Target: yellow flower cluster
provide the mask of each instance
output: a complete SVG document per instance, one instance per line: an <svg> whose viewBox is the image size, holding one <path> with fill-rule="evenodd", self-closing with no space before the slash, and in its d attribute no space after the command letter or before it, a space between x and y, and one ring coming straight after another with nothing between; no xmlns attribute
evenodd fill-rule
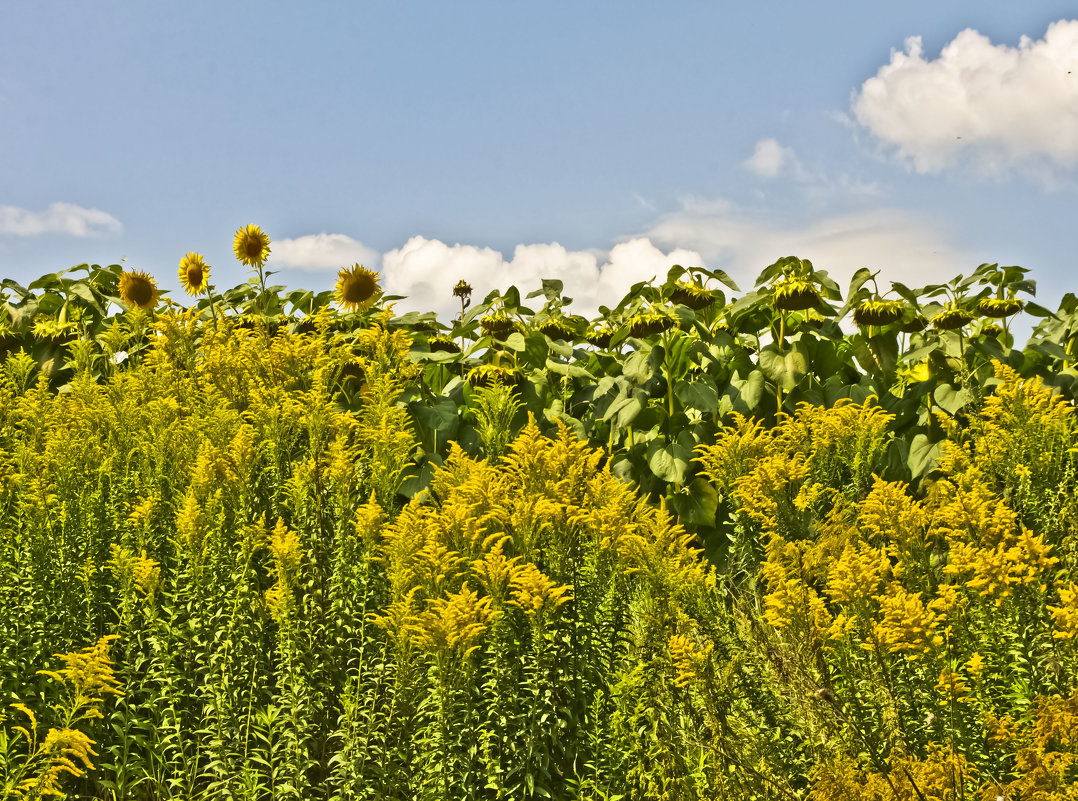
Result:
<svg viewBox="0 0 1078 801"><path fill-rule="evenodd" d="M707 642L700 644L683 634L672 634L668 641L671 662L676 673L675 686L682 688L687 687L696 677L700 669L707 661L713 650L713 643Z"/></svg>
<svg viewBox="0 0 1078 801"><path fill-rule="evenodd" d="M112 573L125 592L132 589L136 590L148 599L152 601L160 581L160 567L159 563L148 557L146 551L142 549L141 556L137 556L126 548L113 544L111 548L111 556L109 564Z"/></svg>
<svg viewBox="0 0 1078 801"><path fill-rule="evenodd" d="M939 631L940 616L925 606L920 593L911 593L895 582L887 587L887 594L880 599L880 620L874 624L874 633L877 641L891 652L906 653L912 661L918 659L933 649L942 645L943 639Z"/></svg>

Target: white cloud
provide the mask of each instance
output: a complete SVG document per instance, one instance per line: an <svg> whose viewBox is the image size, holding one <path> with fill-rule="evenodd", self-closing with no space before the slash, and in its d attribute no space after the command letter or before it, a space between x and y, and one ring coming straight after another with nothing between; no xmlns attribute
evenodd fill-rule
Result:
<svg viewBox="0 0 1078 801"><path fill-rule="evenodd" d="M680 211L664 216L645 234L659 245L674 244L700 252L709 267L720 267L732 275L744 291L750 290L760 270L782 257L791 255L811 260L816 269L824 269L844 287L853 273L863 266L880 272L881 290L893 280L915 285L948 280L959 272L967 272L983 261L955 246L925 218L900 210L883 208L833 216L805 224L788 224L765 215L744 212L724 202L688 200Z"/></svg>
<svg viewBox="0 0 1078 801"><path fill-rule="evenodd" d="M358 263L371 268L376 268L380 258L378 253L347 235L322 233L290 239L273 240L270 261L275 265L310 270L336 270Z"/></svg>
<svg viewBox="0 0 1078 801"><path fill-rule="evenodd" d="M892 52L891 60L853 94L852 109L857 121L922 173L937 172L967 161L988 174L1018 168L1048 179L1053 168L1078 166L1078 20L1061 20L1049 26L1043 39L1022 38L1017 47L994 45L977 30L965 29L933 60L925 59L920 36L908 38L904 52Z"/></svg>
<svg viewBox="0 0 1078 801"><path fill-rule="evenodd" d="M793 149L782 146L774 137L757 141L753 154L743 164L752 172L760 177L771 178L776 177L786 168L799 166Z"/></svg>
<svg viewBox="0 0 1078 801"><path fill-rule="evenodd" d="M462 278L473 286L473 305L494 289L504 290L513 284L524 294L539 288L544 278L561 279L564 284L564 294L574 299L572 311L593 316L600 305L615 305L633 283L654 277L662 280L670 267L677 262L688 266L703 265L699 254L679 248L664 252L645 238L636 238L616 245L609 251L571 251L556 243L517 245L510 260L494 249L459 244L451 245L416 235L400 248L383 254L382 271L387 292L406 296L407 300L401 302L401 309L434 310L447 320L459 311L459 301L452 296L452 287Z"/></svg>
<svg viewBox="0 0 1078 801"><path fill-rule="evenodd" d="M88 237L117 234L122 230L122 225L115 217L101 210L85 208L69 203L55 202L43 211L32 211L14 206L0 206L0 235L27 236L37 236L50 233L68 235L78 237Z"/></svg>

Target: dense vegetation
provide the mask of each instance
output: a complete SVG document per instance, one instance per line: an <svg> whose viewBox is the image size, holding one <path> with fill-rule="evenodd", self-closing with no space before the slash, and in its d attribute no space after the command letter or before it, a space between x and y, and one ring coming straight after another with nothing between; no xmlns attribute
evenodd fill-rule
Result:
<svg viewBox="0 0 1078 801"><path fill-rule="evenodd" d="M881 296L864 270L845 294L808 262L786 258L764 271L754 290L729 301L721 287L739 292L722 272L675 267L662 284L642 284L592 322L573 316L557 282L545 282L530 310L514 288L471 306L468 286L456 286L462 314L445 326L430 315L395 316L371 272L343 270L335 294L266 287L264 235L251 225L237 234L236 255L256 272L250 283L218 294L196 253L181 262L181 280L197 300L190 309L162 302L151 278L111 265L44 277L25 288L7 280L0 344L0 797L173 798L1078 799L1078 590L1073 347L1078 311L1071 295L1054 314L1033 304L1024 270L987 265L948 284ZM1008 322L1024 308L1042 317L1027 347L1014 348Z"/></svg>

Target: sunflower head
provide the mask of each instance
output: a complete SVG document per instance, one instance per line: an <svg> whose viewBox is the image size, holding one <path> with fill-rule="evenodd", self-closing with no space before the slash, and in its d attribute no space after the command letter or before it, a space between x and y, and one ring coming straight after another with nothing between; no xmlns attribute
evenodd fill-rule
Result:
<svg viewBox="0 0 1078 801"><path fill-rule="evenodd" d="M193 252L189 252L180 260L178 275L180 283L188 295L195 296L206 292L208 286L209 266L205 264L203 256Z"/></svg>
<svg viewBox="0 0 1078 801"><path fill-rule="evenodd" d="M897 321L902 318L904 311L902 302L898 300L887 300L879 298L873 298L862 303L855 309L853 317L855 322L859 325L872 326L879 326L888 325Z"/></svg>
<svg viewBox="0 0 1078 801"><path fill-rule="evenodd" d="M238 260L242 263L249 266L263 266L270 255L270 241L267 235L256 225L251 224L241 228L237 231L234 237L233 249Z"/></svg>
<svg viewBox="0 0 1078 801"><path fill-rule="evenodd" d="M936 329L943 330L954 330L964 326L973 320L973 315L964 309L950 305L932 319L932 324Z"/></svg>
<svg viewBox="0 0 1078 801"><path fill-rule="evenodd" d="M701 310L713 304L717 299L715 293L697 284L677 281L669 297L671 303L684 305L694 310Z"/></svg>
<svg viewBox="0 0 1078 801"><path fill-rule="evenodd" d="M462 279L454 286L453 295L466 303L470 300L471 295L473 291L473 287L464 280Z"/></svg>
<svg viewBox="0 0 1078 801"><path fill-rule="evenodd" d="M429 338L428 345L431 352L459 353L461 349L459 345L450 337L445 335L436 335Z"/></svg>
<svg viewBox="0 0 1078 801"><path fill-rule="evenodd" d="M510 334L516 330L516 324L503 309L498 309L481 318L480 324L483 335L491 337L496 340L503 340Z"/></svg>
<svg viewBox="0 0 1078 801"><path fill-rule="evenodd" d="M631 335L635 337L645 337L661 333L673 327L677 320L673 316L652 311L634 316L629 319L627 324Z"/></svg>
<svg viewBox="0 0 1078 801"><path fill-rule="evenodd" d="M608 347L615 332L614 328L608 324L604 323L597 323L588 328L584 335L585 340L590 344L598 348L604 349Z"/></svg>
<svg viewBox="0 0 1078 801"><path fill-rule="evenodd" d="M790 276L778 282L775 286L773 304L778 309L788 311L802 310L813 307L819 301L819 297L812 283L807 278Z"/></svg>
<svg viewBox="0 0 1078 801"><path fill-rule="evenodd" d="M159 291L153 278L145 272L139 271L122 271L119 282L119 291L121 298L128 307L149 310L153 309L159 298Z"/></svg>
<svg viewBox="0 0 1078 801"><path fill-rule="evenodd" d="M1024 305L1023 301L1017 298L987 298L980 301L978 305L978 311L984 316L998 319L1008 317L1017 313L1023 309Z"/></svg>
<svg viewBox="0 0 1078 801"><path fill-rule="evenodd" d="M556 316L550 317L538 327L539 331L554 340L563 340L567 342L572 342L581 332L580 320Z"/></svg>
<svg viewBox="0 0 1078 801"><path fill-rule="evenodd" d="M383 293L378 282L378 274L357 263L350 268L343 269L339 272L336 287L337 300L344 310L361 311L368 309Z"/></svg>
<svg viewBox="0 0 1078 801"><path fill-rule="evenodd" d="M914 314L912 318L902 323L899 327L899 331L906 334L911 334L923 331L927 326L927 321L925 317L919 314Z"/></svg>

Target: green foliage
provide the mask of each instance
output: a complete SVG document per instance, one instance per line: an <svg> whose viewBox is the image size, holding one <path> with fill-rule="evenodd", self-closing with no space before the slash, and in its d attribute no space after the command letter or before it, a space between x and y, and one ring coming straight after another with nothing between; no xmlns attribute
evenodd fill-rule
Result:
<svg viewBox="0 0 1078 801"><path fill-rule="evenodd" d="M514 287L475 304L460 286L461 315L449 326L420 313L394 316L389 299L352 313L332 309L329 296L265 286L266 273L219 295L210 288L195 306L116 313L122 267L84 266L22 286L6 281L0 334L0 660L0 775L9 798L54 788L80 798L577 799L1068 797L1076 781L1078 635L1072 297L1054 315L1019 297L1034 290L1021 269L985 265L946 284L881 293L867 270L857 273L844 302L832 279L803 259L772 264L745 296L723 272L673 267L663 283L644 282L592 322L574 315L556 280L524 299ZM105 642L99 675L116 675L79 701L74 674L38 672ZM1003 313L1019 307L1044 318L1026 349L1014 349Z"/></svg>

